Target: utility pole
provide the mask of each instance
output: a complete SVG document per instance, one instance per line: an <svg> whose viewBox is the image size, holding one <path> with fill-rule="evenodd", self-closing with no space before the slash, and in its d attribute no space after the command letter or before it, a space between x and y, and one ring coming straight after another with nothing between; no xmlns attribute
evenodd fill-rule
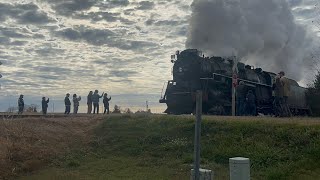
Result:
<svg viewBox="0 0 320 180"><path fill-rule="evenodd" d="M200 145L201 129L201 125L202 107L202 91L197 91L196 94L196 118L195 129L195 133L194 152L194 175L193 180L200 180Z"/></svg>
<svg viewBox="0 0 320 180"><path fill-rule="evenodd" d="M232 70L233 73L232 76L232 116L235 116L236 114L236 88L238 84L238 76L237 78L238 67L237 69L238 60L235 56L233 59L233 64L234 62Z"/></svg>

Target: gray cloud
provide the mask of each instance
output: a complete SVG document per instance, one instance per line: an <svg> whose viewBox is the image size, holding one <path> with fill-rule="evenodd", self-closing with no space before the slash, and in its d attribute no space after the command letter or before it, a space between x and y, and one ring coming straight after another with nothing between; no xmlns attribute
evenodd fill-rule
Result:
<svg viewBox="0 0 320 180"><path fill-rule="evenodd" d="M56 35L66 38L70 40L76 41L80 40L84 40L88 43L95 45L100 45L107 44L111 41L111 37L114 37L116 34L110 30L104 29L91 29L87 27L83 26L79 26L74 29L69 28L56 32Z"/></svg>
<svg viewBox="0 0 320 180"><path fill-rule="evenodd" d="M53 7L55 11L61 15L70 15L77 11L81 11L90 9L97 1L98 0L48 0L49 4L50 2Z"/></svg>
<svg viewBox="0 0 320 180"><path fill-rule="evenodd" d="M89 19L93 21L100 21L104 20L110 22L114 22L121 19L120 17L120 13L116 13L102 12L92 12L88 13L82 13L75 15L76 18L81 19Z"/></svg>
<svg viewBox="0 0 320 180"><path fill-rule="evenodd" d="M140 3L139 1L139 6L135 9L142 10L148 10L153 9L155 5L154 2L150 1L141 1Z"/></svg>
<svg viewBox="0 0 320 180"><path fill-rule="evenodd" d="M141 50L145 48L154 47L158 46L157 45L156 43L145 41L131 40L123 39L113 31L106 29L91 29L88 27L82 26L77 27L73 28L75 29L69 28L54 33L58 36L69 39L69 40L78 41L85 41L90 44L99 46L102 45L106 45L124 50Z"/></svg>
<svg viewBox="0 0 320 180"><path fill-rule="evenodd" d="M0 3L0 20L4 21L8 18L12 18L17 19L18 23L25 24L46 24L50 22L54 22L54 20L48 16L45 12L41 11L37 5L33 3L25 4L10 4Z"/></svg>
<svg viewBox="0 0 320 180"><path fill-rule="evenodd" d="M129 70L111 70L109 73L111 77L118 77L127 78L134 75L139 74L135 71Z"/></svg>
<svg viewBox="0 0 320 180"><path fill-rule="evenodd" d="M25 38L29 37L24 34L16 32L17 30L16 28L12 28L0 27L0 36L3 36L13 38Z"/></svg>

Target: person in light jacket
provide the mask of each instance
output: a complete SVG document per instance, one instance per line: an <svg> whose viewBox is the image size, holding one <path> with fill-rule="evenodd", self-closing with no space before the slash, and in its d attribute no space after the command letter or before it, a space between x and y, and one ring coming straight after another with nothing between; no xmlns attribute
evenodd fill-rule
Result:
<svg viewBox="0 0 320 180"><path fill-rule="evenodd" d="M96 111L97 113L98 115L99 113L99 99L103 97L104 93L102 93L101 97L98 93L98 90L95 90L94 94L92 96L92 100L94 108L93 113L94 115Z"/></svg>

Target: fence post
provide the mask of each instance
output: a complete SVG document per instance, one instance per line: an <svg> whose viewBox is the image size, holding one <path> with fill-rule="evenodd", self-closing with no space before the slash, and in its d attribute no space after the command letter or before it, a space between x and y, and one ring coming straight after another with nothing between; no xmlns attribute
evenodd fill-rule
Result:
<svg viewBox="0 0 320 180"><path fill-rule="evenodd" d="M200 178L200 146L201 128L201 124L202 106L202 90L201 92L200 90L196 92L196 118L195 129L195 133L194 152L194 180L199 180Z"/></svg>

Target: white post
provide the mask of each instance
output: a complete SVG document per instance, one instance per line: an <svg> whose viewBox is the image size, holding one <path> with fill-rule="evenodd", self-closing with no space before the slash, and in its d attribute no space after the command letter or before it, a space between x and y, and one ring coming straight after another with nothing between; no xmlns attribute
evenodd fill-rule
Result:
<svg viewBox="0 0 320 180"><path fill-rule="evenodd" d="M229 160L230 180L250 180L250 162L249 158L237 157L233 158L230 158Z"/></svg>

